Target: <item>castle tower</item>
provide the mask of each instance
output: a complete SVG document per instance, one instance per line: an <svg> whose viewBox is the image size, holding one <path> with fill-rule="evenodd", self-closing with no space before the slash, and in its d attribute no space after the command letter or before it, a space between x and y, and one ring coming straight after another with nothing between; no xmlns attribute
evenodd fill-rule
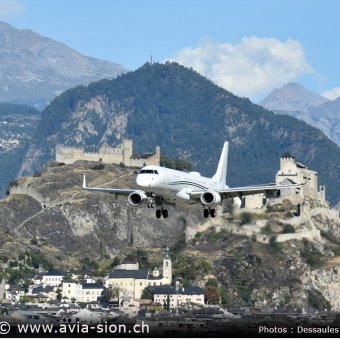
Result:
<svg viewBox="0 0 340 340"><path fill-rule="evenodd" d="M155 154L159 159L160 157L160 146L156 146L155 150Z"/></svg>
<svg viewBox="0 0 340 340"><path fill-rule="evenodd" d="M165 251L165 254L163 260L163 284L167 284L170 285L172 280L172 262L169 253L170 251L168 247L167 247Z"/></svg>
<svg viewBox="0 0 340 340"><path fill-rule="evenodd" d="M294 157L288 153L286 153L280 157L280 170L284 173L292 173L292 171L296 169L296 165Z"/></svg>
<svg viewBox="0 0 340 340"><path fill-rule="evenodd" d="M326 202L326 189L325 185L320 185L319 196L320 194L319 198L322 202Z"/></svg>
<svg viewBox="0 0 340 340"><path fill-rule="evenodd" d="M127 166L131 165L130 164L130 162L132 155L132 148L133 148L132 144L132 140L130 139L124 139L122 144L123 148L123 163Z"/></svg>

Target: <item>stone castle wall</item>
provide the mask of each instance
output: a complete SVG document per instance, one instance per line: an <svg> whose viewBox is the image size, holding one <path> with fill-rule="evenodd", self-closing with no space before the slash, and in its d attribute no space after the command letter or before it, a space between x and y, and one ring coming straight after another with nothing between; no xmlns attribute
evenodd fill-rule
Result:
<svg viewBox="0 0 340 340"><path fill-rule="evenodd" d="M133 157L133 144L132 140L123 140L123 143L114 148L112 147L106 142L101 145L98 152L85 152L83 148L65 147L61 145L57 145L56 150L56 161L65 163L66 164L71 164L78 160L99 161L110 164L123 164L127 166L138 167L142 167L146 165L160 165L160 149L157 145L153 154L149 154L144 157Z"/></svg>

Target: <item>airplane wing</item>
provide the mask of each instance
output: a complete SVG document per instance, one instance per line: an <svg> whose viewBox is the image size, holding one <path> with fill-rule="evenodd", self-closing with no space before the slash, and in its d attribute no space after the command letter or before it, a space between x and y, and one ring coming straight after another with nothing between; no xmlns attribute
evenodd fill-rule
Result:
<svg viewBox="0 0 340 340"><path fill-rule="evenodd" d="M111 188L93 187L88 187L86 183L86 177L84 174L83 180L83 184L82 188L85 190L92 191L104 192L109 193L120 195L125 195L127 196L132 193L136 191L138 189L119 189Z"/></svg>
<svg viewBox="0 0 340 340"><path fill-rule="evenodd" d="M267 193L277 192L278 190L287 188L300 187L305 184L294 184L280 185L270 184L268 185L259 185L240 187L228 188L221 190L216 191L223 199L239 197L257 194L262 193L266 194ZM206 191L191 191L190 196L194 198L197 198Z"/></svg>

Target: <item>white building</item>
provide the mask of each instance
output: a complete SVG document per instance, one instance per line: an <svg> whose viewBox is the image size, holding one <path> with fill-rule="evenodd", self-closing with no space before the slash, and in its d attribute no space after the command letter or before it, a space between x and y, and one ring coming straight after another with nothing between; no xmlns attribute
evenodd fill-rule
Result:
<svg viewBox="0 0 340 340"><path fill-rule="evenodd" d="M203 289L196 286L184 287L178 287L178 291L176 291L176 287L169 286L153 287L152 289L154 296L154 302L159 303L163 306L167 306L169 304L168 308L172 309L188 304L205 305L204 298L204 293Z"/></svg>
<svg viewBox="0 0 340 340"><path fill-rule="evenodd" d="M5 293L5 299L13 303L18 303L20 300L25 294L25 289L22 287L18 285L8 285L8 288Z"/></svg>
<svg viewBox="0 0 340 340"><path fill-rule="evenodd" d="M72 301L73 299L78 302L96 302L102 295L104 289L103 285L95 283L77 282L72 281L62 282L62 297L65 298L65 297Z"/></svg>
<svg viewBox="0 0 340 340"><path fill-rule="evenodd" d="M127 260L123 260L121 264L117 266L116 267L115 269L134 270L139 270L139 263L136 261Z"/></svg>
<svg viewBox="0 0 340 340"><path fill-rule="evenodd" d="M112 271L106 279L105 287L109 289L119 289L119 294L120 300L124 299L123 298L123 294L126 292L133 297L134 300L140 300L143 290L148 286L155 286L170 285L172 280L172 263L169 254L168 247L163 258L163 263L162 270L158 270L156 267L153 271L151 271L144 269L133 270L123 269L116 269Z"/></svg>
<svg viewBox="0 0 340 340"><path fill-rule="evenodd" d="M58 286L62 283L63 279L64 278L66 274L64 272L57 270L52 270L50 271L42 274L42 278L41 282L45 285L57 287Z"/></svg>

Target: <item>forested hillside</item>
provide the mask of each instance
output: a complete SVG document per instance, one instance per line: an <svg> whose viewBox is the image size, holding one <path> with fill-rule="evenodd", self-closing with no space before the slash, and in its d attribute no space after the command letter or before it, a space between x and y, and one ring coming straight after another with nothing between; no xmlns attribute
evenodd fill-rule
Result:
<svg viewBox="0 0 340 340"><path fill-rule="evenodd" d="M34 108L26 105L20 105L8 103L0 103L0 195L6 191L8 184L8 182L16 178L17 172L20 168L22 162L26 144L27 144L34 134L40 118L40 112Z"/></svg>

